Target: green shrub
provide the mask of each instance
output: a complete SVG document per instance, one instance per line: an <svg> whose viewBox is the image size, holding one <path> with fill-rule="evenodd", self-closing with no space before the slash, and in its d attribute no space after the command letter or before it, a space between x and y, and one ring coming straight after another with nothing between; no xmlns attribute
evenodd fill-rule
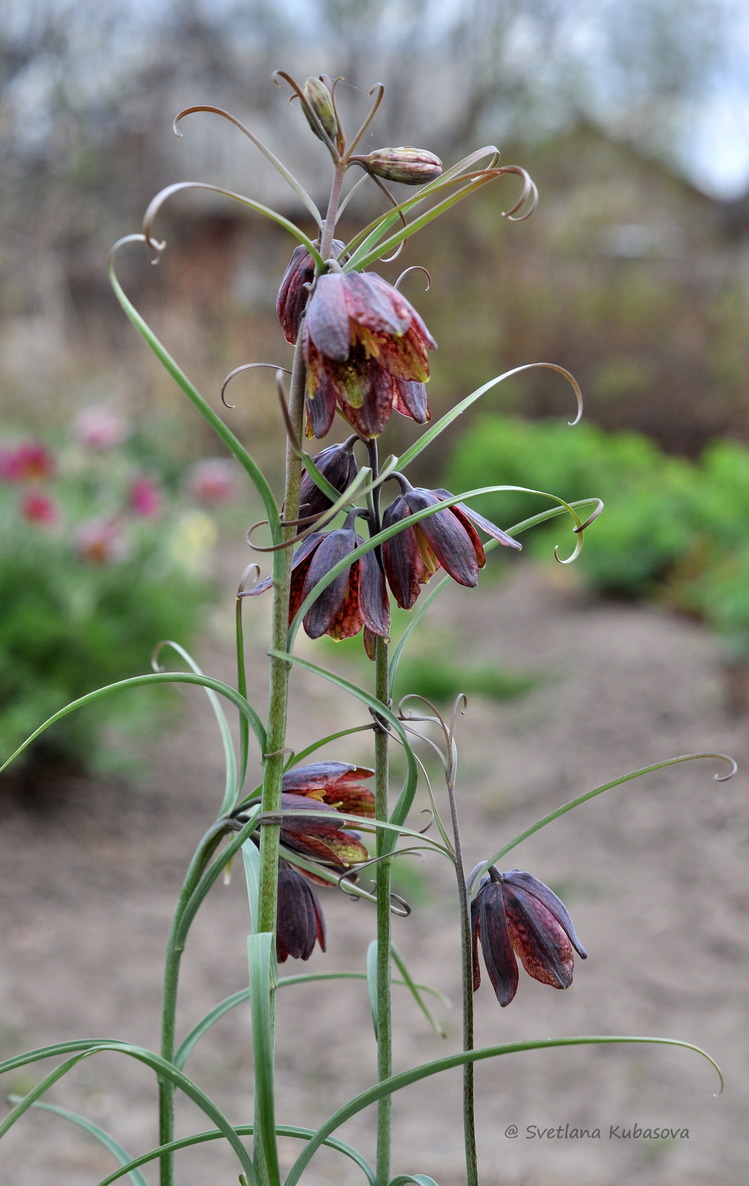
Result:
<svg viewBox="0 0 749 1186"><path fill-rule="evenodd" d="M749 654L749 540L747 536L747 509L749 505L749 450L737 443L717 440L709 445L697 463L663 454L647 437L632 433L608 433L585 422L572 428L562 422L530 421L493 415L479 418L462 438L452 460L448 486L455 491L500 483L529 485L569 499L598 495L606 503L602 516L592 527L577 566L589 586L601 594L637 598L653 597L678 610L697 614L725 638L733 652ZM506 528L543 509L540 497L508 491L475 499L476 508ZM532 555L551 555L554 542L564 550L563 517L523 537L524 548Z"/></svg>
<svg viewBox="0 0 749 1186"><path fill-rule="evenodd" d="M167 473L145 472L136 458L142 454L122 424L100 413L98 437L82 423L71 438L57 445L39 441L17 443L0 449L0 605L0 750L5 758L44 720L73 699L106 684L149 670L152 647L166 637L188 644L203 619L215 591L204 573L207 551L217 535L213 518ZM114 694L68 716L27 750L26 768L119 769L137 755L141 738L162 716L171 698L164 688Z"/></svg>
<svg viewBox="0 0 749 1186"><path fill-rule="evenodd" d="M507 417L483 416L461 440L453 458L449 479L451 489L458 490L493 484L525 485L572 500L595 495L607 504L604 514L591 530L590 541L577 563L592 585L602 593L640 598L652 592L689 545L693 527L693 468L683 460L664 456L650 440L636 433L609 434L586 422L574 427L555 421L525 421ZM489 495L476 500L476 508L506 528L551 505L537 496L511 492ZM524 537L524 547L533 554L550 553L554 542L563 542L566 529L564 519L560 519Z"/></svg>

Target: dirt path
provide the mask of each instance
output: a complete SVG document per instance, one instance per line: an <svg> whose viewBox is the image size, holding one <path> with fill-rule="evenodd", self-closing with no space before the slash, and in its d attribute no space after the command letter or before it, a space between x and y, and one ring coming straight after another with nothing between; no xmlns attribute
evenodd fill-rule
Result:
<svg viewBox="0 0 749 1186"><path fill-rule="evenodd" d="M626 771L679 753L730 751L743 767L730 783L713 782L716 762L694 762L638 780L571 813L521 846L511 859L563 892L590 956L565 994L523 979L512 1007L500 1011L486 983L478 994L478 1044L585 1033L647 1034L683 1038L708 1050L724 1068L727 1089L719 1099L710 1065L687 1051L640 1045L539 1051L482 1064L478 1074L480 1152L485 1186L693 1186L740 1186L749 1160L747 1056L747 722L728 715L717 646L698 626L650 610L587 603L566 571L540 573L528 567L503 585L446 595L436 606L437 632L446 654L493 653L503 664L543 675L533 692L502 705L475 698L460 726L460 783L467 864L490 855L505 839L567 798ZM184 726L157 747L145 785L74 783L35 810L0 804L0 851L4 957L0 966L0 1048L5 1055L56 1040L105 1035L156 1046L162 951L176 889L192 848L212 819L223 785L220 746L198 696L190 696ZM280 998L279 1119L312 1127L373 1077L373 1048L365 989L354 982L324 982L283 990ZM228 887L216 887L190 937L183 974L183 1026L245 983L246 904L240 876ZM111 1157L62 1119L41 1113L28 1118L0 1144L0 1184L8 1186L94 1186L112 1167ZM460 1077L453 1073L403 1091L396 1104L396 1172L428 1172L443 1186L461 1186ZM49 1098L90 1115L134 1151L155 1144L152 1078L145 1068L110 1054L84 1062ZM403 875L414 913L396 923L396 939L414 974L457 999L459 978L449 869L432 858ZM252 1117L248 1022L242 1010L226 1017L196 1050L187 1069L240 1122ZM373 930L371 910L332 891L324 896L330 950L310 967L360 969ZM458 1048L459 1012L436 1006L449 1035L443 1042L427 1028L409 998L397 999L398 1069ZM295 744L300 749L332 718L335 727L361 719L356 703L344 704L321 682L303 679L294 702ZM236 1183L235 1161L217 1144L181 1158L179 1186ZM210 673L231 677L231 611L211 625L200 658ZM314 1186L362 1181L354 1167L331 1154L305 1181ZM371 1154L372 1114L362 1113L342 1133ZM327 756L367 762L366 742L354 738ZM6 1086L20 1092L38 1080L39 1068L30 1068ZM638 1136L634 1127L678 1129L675 1140ZM208 1127L190 1108L183 1109L181 1129Z"/></svg>

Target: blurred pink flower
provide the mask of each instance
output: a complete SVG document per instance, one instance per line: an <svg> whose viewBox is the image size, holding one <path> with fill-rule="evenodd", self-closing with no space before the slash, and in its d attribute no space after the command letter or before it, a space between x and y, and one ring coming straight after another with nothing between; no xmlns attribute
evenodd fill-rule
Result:
<svg viewBox="0 0 749 1186"><path fill-rule="evenodd" d="M153 479L146 475L139 475L132 480L129 491L129 505L135 514L144 518L154 518L158 516L162 508L162 492L157 482Z"/></svg>
<svg viewBox="0 0 749 1186"><path fill-rule="evenodd" d="M47 526L54 524L59 519L59 512L56 504L51 498L39 491L32 491L25 495L20 504L21 515L26 522Z"/></svg>
<svg viewBox="0 0 749 1186"><path fill-rule="evenodd" d="M94 451L108 451L122 444L129 434L127 422L120 414L102 406L93 406L82 411L73 421L72 428L73 435L81 444Z"/></svg>
<svg viewBox="0 0 749 1186"><path fill-rule="evenodd" d="M76 552L81 558L94 565L105 566L123 560L128 552L127 542L121 526L116 519L90 519L79 526L73 534L73 545Z"/></svg>
<svg viewBox="0 0 749 1186"><path fill-rule="evenodd" d="M46 480L53 476L55 468L53 456L43 443L30 441L21 444L12 450L0 452L0 477L7 482L20 482Z"/></svg>
<svg viewBox="0 0 749 1186"><path fill-rule="evenodd" d="M226 503L235 496L237 488L236 481L236 471L232 461L222 458L210 458L195 463L188 472L187 481L187 488L192 495L202 502L212 504Z"/></svg>

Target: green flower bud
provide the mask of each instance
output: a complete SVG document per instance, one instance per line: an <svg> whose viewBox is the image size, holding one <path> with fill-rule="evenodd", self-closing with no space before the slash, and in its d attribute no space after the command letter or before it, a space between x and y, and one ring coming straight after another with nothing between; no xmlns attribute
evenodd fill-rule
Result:
<svg viewBox="0 0 749 1186"><path fill-rule="evenodd" d="M309 77L306 81L303 88L304 96L330 138L335 142L338 131L338 125L330 91L320 77ZM322 139L318 128L305 109L305 115L309 124L316 136Z"/></svg>
<svg viewBox="0 0 749 1186"><path fill-rule="evenodd" d="M357 158L371 173L390 181L414 185L424 184L439 177L442 171L442 164L437 156L425 150L407 146L387 147L372 152L367 157Z"/></svg>

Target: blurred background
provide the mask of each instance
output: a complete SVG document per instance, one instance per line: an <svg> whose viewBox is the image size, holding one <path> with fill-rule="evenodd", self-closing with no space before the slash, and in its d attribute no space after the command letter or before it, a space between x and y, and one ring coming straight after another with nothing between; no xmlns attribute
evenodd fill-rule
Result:
<svg viewBox="0 0 749 1186"><path fill-rule="evenodd" d="M106 262L112 242L137 230L152 195L177 180L201 180L247 194L299 221L297 199L239 129L211 114L193 114L173 135L172 117L188 104L226 107L272 147L320 202L326 199L325 155L271 70L345 77L337 95L349 130L367 113L371 85L383 81L386 98L362 148L415 143L450 163L486 143L532 174L541 194L536 213L520 225L500 218L519 193L516 177L488 187L412 240L387 275L424 263L433 284L411 275L405 289L438 340L429 392L435 417L496 373L541 359L570 368L585 393L585 420L572 429L573 397L559 375L533 370L499 386L440 439L419 479L456 490L503 482L607 501L577 564L562 571L551 558L559 530L528 536L522 558L492 555L478 591L439 599L435 633L413 638L398 691L420 691L442 704L466 690L472 706L460 735L467 848L480 860L490 823L501 839L591 785L671 754L722 748L745 760L749 684L749 10L740 0L178 0L2 0L0 33L0 748L7 753L48 714L97 685L148 669L153 643L175 637L212 673L232 681L233 606L248 524L261 517L242 479L126 320L107 284ZM706 1072L678 1054L562 1052L482 1071L480 1106L489 1177L500 1162L513 1185L739 1186L749 1155L746 1131L746 793L740 777L717 790L704 766L689 763L647 785L659 793L606 796L523 846L522 861L565 896L591 955L568 995L525 981L510 1012L479 993L481 1041L586 1031L662 1033L698 1041L721 1061L730 1087L718 1102ZM155 1045L163 939L184 864L223 785L220 746L199 697L163 701L133 694L68 717L9 771L0 798L0 909L8 923L0 972L0 1040L7 1053L95 1030ZM227 199L193 191L167 201L153 229L169 244L156 269L137 245L120 251L117 274L170 352L279 485L280 421L270 371L238 375L221 410L221 380L242 362L289 362L273 305L293 244L280 229ZM300 1007L279 1056L286 1116L317 1119L372 1075L367 1000L335 998L336 1041ZM0 1177L11 1186L79 1186L111 1172L110 1156L68 1125L36 1115L1 1143ZM242 939L247 912L238 880L214 895L192 939L184 1010L194 1018L247 981ZM464 1182L454 1115L458 1081L404 1094L398 1113L404 1167L436 1173L443 1186ZM456 994L451 897L430 867L400 873L415 916L398 931L416 975ZM142 1073L116 1069L116 1090L91 1062L54 1097L110 1126L135 1151L155 1141ZM692 1139L656 1145L509 1145L496 1117L522 1124L667 1124L690 1128ZM218 1029L195 1063L211 1093L242 1120L250 1093L241 1024ZM325 902L331 949L321 967L350 966L372 918L331 892ZM302 677L291 710L297 749L330 730L330 692ZM423 1061L446 1049L403 1006L397 1055ZM480 508L506 527L541 509L538 497L490 496ZM234 1173L220 1148L183 1164L186 1186ZM321 653L362 676L361 639L337 646L324 639ZM264 670L260 604L247 628L251 673ZM407 421L389 425L384 449L397 452L419 432ZM351 206L351 227L381 210L375 190ZM330 1014L326 985L304 988L315 1017ZM366 742L351 741L335 758L369 764ZM358 725L357 705L335 703L336 722ZM347 1181L338 1161L310 1183ZM368 1113L353 1134L370 1140Z"/></svg>
<svg viewBox="0 0 749 1186"><path fill-rule="evenodd" d="M54 705L100 682L143 668L150 641L170 618L137 622L143 577L151 576L151 605L170 579L193 581L173 627L188 639L212 590L196 586L208 570L222 515L239 506L229 470L205 499L187 471L216 452L210 435L123 317L106 280L106 257L114 240L138 229L150 197L174 180L203 180L250 195L299 220L297 198L237 128L211 114L192 115L174 136L171 119L184 106L202 103L227 108L276 150L320 202L328 184L319 146L270 70L343 75L338 98L351 130L366 112L373 83L384 81L387 97L362 149L413 142L452 162L482 144L498 144L505 162L526 166L540 188L539 210L519 226L498 217L518 196L511 177L427 229L386 272L426 261L433 277L430 292L412 278L408 290L443 348L435 356L429 397L435 416L495 373L541 359L573 370L585 394L586 424L569 434L570 395L560 377L542 369L500 386L431 453L451 485L469 487L505 480L573 497L596 493L614 503L580 571L598 592L662 601L710 621L737 662L749 653L749 550L744 541L749 435L749 15L740 0L634 0L626 5L575 0L453 0L241 0L5 0L0 21L0 127L4 148L0 185L0 480L6 557L0 653L8 672L0 699L0 735L6 749ZM223 197L193 191L168 201L154 230L170 244L157 269L137 247L119 253L119 271L128 293L199 388L217 404L221 378L240 363L289 361L274 315L275 294L292 246L285 232ZM278 414L268 370L236 379L230 422L276 481ZM501 496L481 507L508 525L529 513L528 504ZM118 629L94 640L87 625L103 605ZM17 690L36 684L39 695L25 716ZM70 674L80 645L89 648L82 681ZM390 449L411 440L410 424L390 432ZM378 211L375 191L357 205L357 218ZM54 587L50 586L49 548L56 549ZM36 611L28 604L28 587L40 589ZM157 544L165 532L172 541L169 557Z"/></svg>

